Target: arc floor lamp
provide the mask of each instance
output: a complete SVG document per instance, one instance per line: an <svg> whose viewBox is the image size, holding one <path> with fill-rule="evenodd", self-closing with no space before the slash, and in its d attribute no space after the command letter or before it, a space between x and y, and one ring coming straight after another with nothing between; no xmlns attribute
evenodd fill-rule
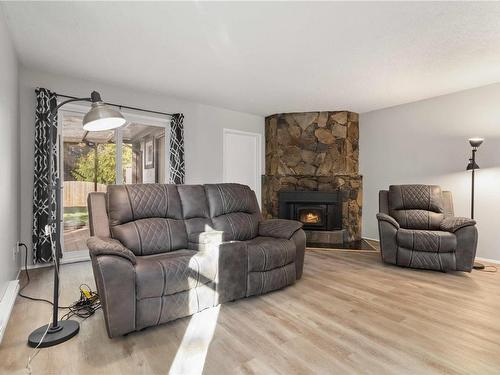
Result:
<svg viewBox="0 0 500 375"><path fill-rule="evenodd" d="M60 178L58 177L53 181L49 177L49 207L56 206L56 218L50 220L46 231L48 235L54 234L55 241L51 242L54 258L54 276L53 307L52 322L37 329L30 334L28 340L28 344L33 347L49 347L67 341L79 332L79 322L72 320L58 320L59 278L59 259L61 252L60 244L61 224L60 206L61 194L61 187ZM94 90L88 98L72 98L59 104L48 113L48 119L50 123L49 134L49 154L48 169L50 174L53 166L53 147L54 127L52 123L57 112L61 107L70 102L82 101L91 102L91 107L87 114L83 117L83 129L87 131L101 131L114 129L124 125L126 121L121 113L111 108L110 106L103 102L99 93Z"/></svg>
<svg viewBox="0 0 500 375"><path fill-rule="evenodd" d="M468 164L466 168L467 171L471 171L471 219L474 219L474 207L475 185L475 170L480 168L476 161L476 153L480 145L483 143L484 139L482 138L469 138L469 142L472 148L472 152L471 157ZM474 261L473 269L483 269L486 267L482 264Z"/></svg>

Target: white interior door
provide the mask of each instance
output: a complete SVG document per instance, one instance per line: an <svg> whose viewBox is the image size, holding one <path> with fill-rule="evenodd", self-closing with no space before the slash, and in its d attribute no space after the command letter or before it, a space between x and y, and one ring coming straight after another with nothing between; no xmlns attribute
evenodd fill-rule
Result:
<svg viewBox="0 0 500 375"><path fill-rule="evenodd" d="M231 129L223 129L223 181L243 184L247 185L255 192L260 206L261 203L261 135L258 133L245 132Z"/></svg>

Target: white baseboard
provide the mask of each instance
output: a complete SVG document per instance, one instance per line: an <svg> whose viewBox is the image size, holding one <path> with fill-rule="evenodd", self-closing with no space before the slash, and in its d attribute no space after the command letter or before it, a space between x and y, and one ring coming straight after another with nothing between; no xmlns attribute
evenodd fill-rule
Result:
<svg viewBox="0 0 500 375"><path fill-rule="evenodd" d="M493 263L496 264L500 264L500 260L488 259L489 258L475 257L476 261L485 262Z"/></svg>
<svg viewBox="0 0 500 375"><path fill-rule="evenodd" d="M19 280L14 280L9 282L9 283L3 297L0 302L0 343L2 342L3 336L7 326L17 295L19 287Z"/></svg>

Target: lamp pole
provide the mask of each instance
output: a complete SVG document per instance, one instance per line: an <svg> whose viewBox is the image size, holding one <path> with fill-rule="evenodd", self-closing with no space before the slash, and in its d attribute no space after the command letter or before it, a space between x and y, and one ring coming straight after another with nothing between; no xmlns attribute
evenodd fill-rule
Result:
<svg viewBox="0 0 500 375"><path fill-rule="evenodd" d="M471 176L471 219L474 219L474 209L475 183L475 166L477 165L475 161L475 156L477 149L478 148L473 148L472 151L472 156L471 160L473 168L472 167Z"/></svg>
<svg viewBox="0 0 500 375"><path fill-rule="evenodd" d="M102 102L101 95L94 90L89 98L72 98L61 103L49 111L47 115L47 120L49 123L49 150L48 171L49 175L48 184L48 206L49 208L49 213L54 205L56 211L55 218L50 215L46 229L46 234L50 236L50 241L51 249L54 259L54 278L53 301L52 322L33 331L28 338L28 346L41 348L53 346L66 341L76 335L79 331L79 322L72 320L58 320L59 298L59 271L61 251L60 239L61 229L61 209L60 205L61 197L61 188L60 175L52 180L53 158L56 153L53 152L54 144L54 118L60 108L64 105L71 102L82 101L91 102L92 106L88 113L84 116L83 123L84 129L91 131L112 129L120 126L124 124L125 120L120 113L112 109L108 108L106 104ZM54 241L52 237L53 233L56 236ZM56 146L59 146L58 141L56 138ZM56 226L53 232L53 226Z"/></svg>

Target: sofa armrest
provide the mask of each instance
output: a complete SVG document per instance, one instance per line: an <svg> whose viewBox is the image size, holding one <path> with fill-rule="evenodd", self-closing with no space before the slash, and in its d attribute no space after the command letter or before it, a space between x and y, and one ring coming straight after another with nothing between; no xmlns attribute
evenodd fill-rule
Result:
<svg viewBox="0 0 500 375"><path fill-rule="evenodd" d="M136 258L133 252L124 246L123 246L121 242L115 239L109 238L103 238L92 236L87 241L87 246L89 249L90 254L94 256L109 255L119 256L128 260L135 265L136 263Z"/></svg>
<svg viewBox="0 0 500 375"><path fill-rule="evenodd" d="M384 213L377 213L376 217L379 222L382 221L388 222L389 223L395 227L397 229L401 228L400 227L400 226L396 220L392 217Z"/></svg>
<svg viewBox="0 0 500 375"><path fill-rule="evenodd" d="M447 217L441 222L440 227L441 231L445 231L453 233L462 228L469 226L474 226L477 222L473 219L462 217Z"/></svg>
<svg viewBox="0 0 500 375"><path fill-rule="evenodd" d="M297 221L281 219L271 219L259 223L259 236L279 238L289 239L293 236L295 232L302 228L303 224L301 222Z"/></svg>
<svg viewBox="0 0 500 375"><path fill-rule="evenodd" d="M248 270L247 253L247 245L243 242L235 241L225 242L215 245L210 245L213 247L209 251L212 257L216 256L218 264L218 269L216 281L216 285L218 304L243 298L246 296L246 287Z"/></svg>
<svg viewBox="0 0 500 375"><path fill-rule="evenodd" d="M386 214L379 213L377 214L379 234L381 254L383 261L387 263L393 264L397 264L398 252L397 233L399 229L399 225L393 218Z"/></svg>
<svg viewBox="0 0 500 375"><path fill-rule="evenodd" d="M93 272L104 315L105 324L109 338L124 335L135 330L136 312L136 302L135 267L130 260L117 253L111 254L97 254L91 252L91 257Z"/></svg>
<svg viewBox="0 0 500 375"><path fill-rule="evenodd" d="M457 247L455 252L456 256L456 270L461 271L471 272L473 266L476 253L478 237L478 233L476 225L470 225L468 226L464 226L456 230L454 233L457 239Z"/></svg>
<svg viewBox="0 0 500 375"><path fill-rule="evenodd" d="M296 266L296 280L298 280L302 277L303 271L305 253L306 245L306 235L304 230L300 229L294 233L290 239L290 240L294 242L296 250L295 264Z"/></svg>

